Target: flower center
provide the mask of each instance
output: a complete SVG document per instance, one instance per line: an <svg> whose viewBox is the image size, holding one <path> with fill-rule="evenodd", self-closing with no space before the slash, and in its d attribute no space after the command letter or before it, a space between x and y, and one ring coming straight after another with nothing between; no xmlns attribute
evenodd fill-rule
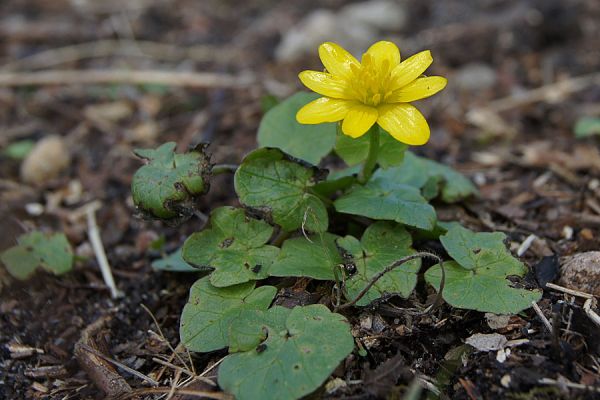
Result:
<svg viewBox="0 0 600 400"><path fill-rule="evenodd" d="M354 77L350 83L350 88L355 99L366 105L373 106L377 106L388 98L392 94L391 85L391 68L389 60L386 59L378 63L368 54L364 54L361 65L359 66L351 65Z"/></svg>

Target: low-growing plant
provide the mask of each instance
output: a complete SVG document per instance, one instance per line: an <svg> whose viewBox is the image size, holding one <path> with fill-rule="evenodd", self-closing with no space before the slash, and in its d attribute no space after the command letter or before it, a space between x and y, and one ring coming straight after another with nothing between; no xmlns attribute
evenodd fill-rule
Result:
<svg viewBox="0 0 600 400"><path fill-rule="evenodd" d="M61 233L54 233L48 234L37 231L23 234L17 238L17 244L0 253L0 260L5 266L8 272L15 278L22 280L29 278L39 266L47 271L57 275L61 275L72 270L74 258L71 247L65 235Z"/></svg>
<svg viewBox="0 0 600 400"><path fill-rule="evenodd" d="M234 172L234 189L242 207L221 207L212 211L206 228L191 235L174 255L153 263L154 268L184 271L201 269L210 272L193 284L181 317L180 334L182 343L191 351L208 352L228 348L230 352L219 367L218 381L222 389L241 399L296 399L315 391L355 348L348 320L362 307L398 296L406 299L413 294L420 274L438 293L438 298L455 307L502 314L521 312L541 297L541 291L515 287L507 278L524 276L527 268L505 248L503 233L475 233L455 223L439 222L431 202L453 203L478 194L470 180L448 167L410 152L407 147L426 144L430 135L428 123L410 102L431 96L445 87L446 78L422 75L432 62L430 51L423 51L401 62L398 48L391 42L377 42L368 50L360 62L338 45L326 42L318 48L326 72L306 71L299 74L301 82L318 94L297 93L268 110L258 129L259 148L249 153L236 168L211 164L204 144L183 154L174 153L175 143L167 143L155 150L135 151L148 162L134 176L132 190L135 204L146 216L179 222L193 215L197 197L208 191L210 178L218 173ZM286 308L279 294L295 283L293 277L310 278L313 290L321 295L317 305L298 300L294 308ZM452 260L444 262L438 255L414 249L415 238L439 239ZM425 271L421 261L426 256L437 262Z"/></svg>

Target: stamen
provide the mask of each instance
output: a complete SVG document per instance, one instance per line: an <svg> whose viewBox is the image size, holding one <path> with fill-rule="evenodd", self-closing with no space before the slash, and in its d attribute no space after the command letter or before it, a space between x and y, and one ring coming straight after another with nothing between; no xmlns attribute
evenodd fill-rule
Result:
<svg viewBox="0 0 600 400"><path fill-rule="evenodd" d="M362 63L358 65L352 64L350 67L354 76L349 83L351 93L355 99L367 105L376 106L385 101L391 95L392 89L392 79L391 75L393 68L389 59L385 59L380 62L376 63L371 54L364 53L362 59Z"/></svg>

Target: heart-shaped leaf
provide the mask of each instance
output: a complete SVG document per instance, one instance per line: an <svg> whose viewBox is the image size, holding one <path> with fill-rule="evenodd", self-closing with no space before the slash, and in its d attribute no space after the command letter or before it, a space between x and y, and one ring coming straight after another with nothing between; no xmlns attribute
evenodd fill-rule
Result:
<svg viewBox="0 0 600 400"><path fill-rule="evenodd" d="M328 123L310 125L300 124L296 119L296 114L300 108L319 97L316 93L299 92L270 109L263 118L259 126L257 139L260 147L276 147L295 157L317 165L333 148L336 135L336 123Z"/></svg>
<svg viewBox="0 0 600 400"><path fill-rule="evenodd" d="M450 203L458 201L472 195L476 195L478 192L474 185L463 175L449 167L431 160L417 156L407 150L401 165L383 170L379 170L374 174L373 178L380 178L394 182L407 184L421 190L426 198L432 198L437 197L441 187L441 197L443 201Z"/></svg>
<svg viewBox="0 0 600 400"><path fill-rule="evenodd" d="M263 221L246 216L244 210L231 207L221 207L212 211L210 218L210 227L203 231L192 234L185 242L183 248L183 259L193 265L202 268L215 268L210 277L211 283L218 287L229 286L240 283L266 278L269 274L269 268L280 250L276 247L266 244L273 233L273 227Z"/></svg>
<svg viewBox="0 0 600 400"><path fill-rule="evenodd" d="M353 186L349 191L334 202L335 207L338 212L362 216L374 219L394 221L422 229L429 230L434 228L436 217L435 211L421 195L418 189L408 185L397 183L393 180L381 178L377 173L364 186L358 185Z"/></svg>
<svg viewBox="0 0 600 400"><path fill-rule="evenodd" d="M265 314L277 313L276 317L266 316L263 322L257 321L253 329L248 329L247 321L240 321L245 324L239 342L250 343L254 340L266 337L265 341L252 350L227 356L219 368L219 385L226 391L231 393L239 400L248 400L261 399L265 400L298 399L312 392L322 384L344 358L353 351L354 343L348 322L343 316L330 312L324 305L312 305L288 310L274 307ZM233 326L231 331L234 335L240 330Z"/></svg>
<svg viewBox="0 0 600 400"><path fill-rule="evenodd" d="M416 252L411 247L412 241L411 236L403 227L391 222L376 222L368 227L365 231L360 242L352 236L346 236L336 242L351 258L345 262L352 262L356 268L356 273L346 280L346 289L350 300L354 299L367 285L373 277L398 260ZM412 293L417 281L417 273L420 268L421 261L417 259L405 263L389 272L377 281L373 286L356 304L360 306L365 306L386 294L397 294L406 298Z"/></svg>
<svg viewBox="0 0 600 400"><path fill-rule="evenodd" d="M208 276L197 281L190 290L190 297L183 310L181 317L180 332L181 341L190 351L205 352L212 351L227 347L229 343L229 332L231 323L250 310L266 310L269 306L276 293L276 288L271 286L262 286L255 289L255 282L250 282L224 288L217 288L210 283Z"/></svg>
<svg viewBox="0 0 600 400"><path fill-rule="evenodd" d="M327 230L328 224L328 217L326 208L322 201L312 192L312 187L320 180L325 177L323 171L293 159L278 149L270 148L258 149L247 155L235 175L235 189L242 204L260 213L287 231L292 231L302 227L306 230L314 232L323 232Z"/></svg>
<svg viewBox="0 0 600 400"><path fill-rule="evenodd" d="M481 265L493 263L496 258L495 254L506 254L510 256L505 246L506 235L501 232L479 232L477 233L463 227L459 224L448 225L446 234L440 236L440 240L450 256L460 264L464 269L473 269ZM519 261L511 257L515 266L522 265Z"/></svg>
<svg viewBox="0 0 600 400"><path fill-rule="evenodd" d="M299 276L310 277L314 279L327 280L335 280L334 268L342 262L342 258L335 242L338 236L328 233L317 235L313 235L309 238L303 237L292 238L285 241L277 258L273 263L270 272L271 276Z"/></svg>
<svg viewBox="0 0 600 400"><path fill-rule="evenodd" d="M513 276L521 277L526 273L527 269L522 263L513 257L503 244L503 234L476 233L457 225L451 225L446 234L441 237L442 242L447 251L457 262L444 262L445 274L445 283L442 296L451 306L499 314L517 313L522 310L530 307L532 302L537 301L541 298L541 290L529 290L512 287L508 277ZM442 272L439 264L430 268L425 275L426 281L439 290Z"/></svg>
<svg viewBox="0 0 600 400"><path fill-rule="evenodd" d="M137 170L132 181L132 195L135 205L145 216L179 222L190 217L194 210L194 199L207 191L209 187L210 167L209 157L204 152L204 144L181 155L174 152L177 143L168 142L155 149L135 149L135 154L149 162Z"/></svg>
<svg viewBox="0 0 600 400"><path fill-rule="evenodd" d="M37 267L41 267L57 275L63 274L71 270L73 265L73 255L71 247L65 235L61 233L47 234L35 231L20 236L17 240L17 245L12 247L1 253L0 259L12 276L18 279L24 280L31 276L31 275Z"/></svg>

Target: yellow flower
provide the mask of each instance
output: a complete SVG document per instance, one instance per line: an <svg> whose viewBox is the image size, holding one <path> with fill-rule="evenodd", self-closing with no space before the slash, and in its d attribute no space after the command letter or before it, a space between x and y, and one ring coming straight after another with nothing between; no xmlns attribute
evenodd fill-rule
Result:
<svg viewBox="0 0 600 400"><path fill-rule="evenodd" d="M399 50L395 44L385 41L381 41L372 45L363 56L360 63L348 52L339 45L329 42L323 43L319 48L319 55L327 72L312 71L308 70L300 73L299 78L305 86L323 96L300 109L296 116L298 122L305 124L316 124L343 120L342 133L356 139L363 135L376 123L399 141L411 145L423 145L429 140L430 129L423 115L410 102L428 97L443 89L448 82L444 77L436 76L426 77L421 75L433 62L430 51L422 51L401 62Z"/></svg>

